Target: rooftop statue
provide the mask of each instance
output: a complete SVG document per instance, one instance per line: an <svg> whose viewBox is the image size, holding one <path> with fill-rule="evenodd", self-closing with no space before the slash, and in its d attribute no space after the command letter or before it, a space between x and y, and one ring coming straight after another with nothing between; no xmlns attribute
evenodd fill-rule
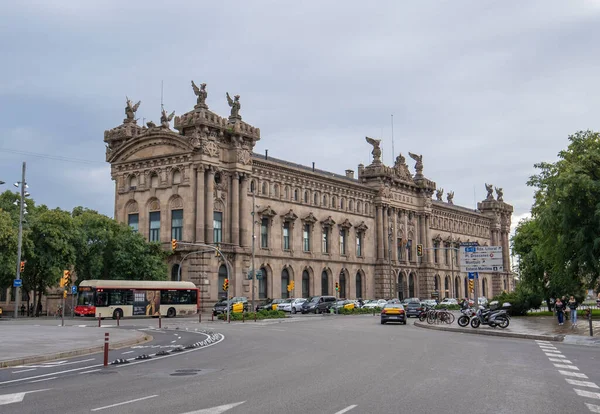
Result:
<svg viewBox="0 0 600 414"><path fill-rule="evenodd" d="M170 122L173 118L175 114L175 111L174 111L169 115L167 115L167 112L163 109L162 108L161 123L161 127L163 128L170 129Z"/></svg>
<svg viewBox="0 0 600 414"><path fill-rule="evenodd" d="M487 193L486 200L492 200L494 199L493 194L493 185L491 184L488 185L486 182L485 186Z"/></svg>
<svg viewBox="0 0 600 414"><path fill-rule="evenodd" d="M139 101L134 105L133 105L131 100L126 96L126 106L125 110L126 118L125 122L135 122L135 114L141 103L141 101Z"/></svg>
<svg viewBox="0 0 600 414"><path fill-rule="evenodd" d="M235 95L233 100L227 92L226 95L229 106L231 107L231 113L229 119L234 121L236 120L240 120L242 119L240 115L239 114L241 107L240 100L239 102L240 97L239 95Z"/></svg>
<svg viewBox="0 0 600 414"><path fill-rule="evenodd" d="M416 175L417 176L421 176L422 178L423 165L423 161L422 163L423 156L409 152L410 153L408 153L411 158L416 161L415 167Z"/></svg>
<svg viewBox="0 0 600 414"><path fill-rule="evenodd" d="M206 103L207 94L206 87L206 83L201 83L200 88L195 84L193 80L191 82L194 92L197 97L197 103L195 107L198 108L208 108L207 104Z"/></svg>
<svg viewBox="0 0 600 414"><path fill-rule="evenodd" d="M436 199L439 201L443 201L443 197L444 189L442 188L438 190L436 190Z"/></svg>
<svg viewBox="0 0 600 414"><path fill-rule="evenodd" d="M501 188L495 188L495 190L497 194L497 201L503 201L503 189Z"/></svg>
<svg viewBox="0 0 600 414"><path fill-rule="evenodd" d="M368 137L366 137L366 141L373 146L372 154L373 156L373 164L381 164L381 155L382 153L380 147L381 140Z"/></svg>
<svg viewBox="0 0 600 414"><path fill-rule="evenodd" d="M448 204L453 204L453 202L454 192L452 191L447 193L447 200Z"/></svg>

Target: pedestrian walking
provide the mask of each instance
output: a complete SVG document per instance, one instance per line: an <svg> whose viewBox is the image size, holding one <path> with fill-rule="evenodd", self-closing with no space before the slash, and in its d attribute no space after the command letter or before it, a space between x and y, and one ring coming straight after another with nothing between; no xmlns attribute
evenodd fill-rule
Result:
<svg viewBox="0 0 600 414"><path fill-rule="evenodd" d="M558 319L558 323L559 325L563 325L564 317L564 310L565 308L563 303L560 298L557 298L555 304L555 311Z"/></svg>
<svg viewBox="0 0 600 414"><path fill-rule="evenodd" d="M577 326L577 313L578 303L572 294L567 304L571 314L570 316L571 324L572 328Z"/></svg>
<svg viewBox="0 0 600 414"><path fill-rule="evenodd" d="M21 316L24 316L25 315L25 311L26 307L25 304L22 304L20 308L20 312Z"/></svg>

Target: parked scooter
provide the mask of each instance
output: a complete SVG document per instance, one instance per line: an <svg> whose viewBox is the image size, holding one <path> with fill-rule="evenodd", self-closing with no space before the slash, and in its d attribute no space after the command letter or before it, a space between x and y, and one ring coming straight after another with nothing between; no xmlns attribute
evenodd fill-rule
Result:
<svg viewBox="0 0 600 414"><path fill-rule="evenodd" d="M501 309L493 309L497 307L497 302L495 301L490 304L490 309L483 308L485 307L479 305L479 309L474 317L472 318L470 323L472 328L477 328L481 325L487 325L494 328L498 326L503 329L508 327L510 322L510 317L507 311L511 306L509 302L504 303Z"/></svg>
<svg viewBox="0 0 600 414"><path fill-rule="evenodd" d="M477 311L473 308L469 307L468 308L462 309L461 310L462 315L458 318L457 322L461 327L465 327L469 325L471 318L475 316Z"/></svg>

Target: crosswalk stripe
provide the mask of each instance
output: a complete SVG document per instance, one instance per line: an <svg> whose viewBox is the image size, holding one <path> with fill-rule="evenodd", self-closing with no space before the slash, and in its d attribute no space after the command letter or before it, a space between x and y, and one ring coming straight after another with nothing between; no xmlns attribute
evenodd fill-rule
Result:
<svg viewBox="0 0 600 414"><path fill-rule="evenodd" d="M558 368L568 369L572 369L578 371L579 371L579 368L573 365L555 364L553 365Z"/></svg>
<svg viewBox="0 0 600 414"><path fill-rule="evenodd" d="M550 361L555 362L570 364L572 364L573 363L569 360L563 359L552 358L549 358Z"/></svg>
<svg viewBox="0 0 600 414"><path fill-rule="evenodd" d="M569 378L565 378L565 379L569 384L579 386L588 387L598 389L600 388L595 383L587 381L574 380Z"/></svg>
<svg viewBox="0 0 600 414"><path fill-rule="evenodd" d="M600 399L600 393L583 390L578 389L574 389L575 392L580 396L589 398Z"/></svg>
<svg viewBox="0 0 600 414"><path fill-rule="evenodd" d="M591 412L594 413L600 413L600 406L592 404L586 403L586 405Z"/></svg>
<svg viewBox="0 0 600 414"><path fill-rule="evenodd" d="M550 353L546 353L546 356L558 358L567 358L563 355L555 354Z"/></svg>
<svg viewBox="0 0 600 414"><path fill-rule="evenodd" d="M562 375L580 378L587 379L588 379L587 375L584 375L586 374L576 372L559 370L559 374L560 372Z"/></svg>

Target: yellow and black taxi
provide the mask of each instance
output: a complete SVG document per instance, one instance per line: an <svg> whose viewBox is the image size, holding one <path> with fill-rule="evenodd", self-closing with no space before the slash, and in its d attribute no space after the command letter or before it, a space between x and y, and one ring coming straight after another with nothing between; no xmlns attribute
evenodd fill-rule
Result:
<svg viewBox="0 0 600 414"><path fill-rule="evenodd" d="M399 322L405 325L407 321L406 318L406 313L404 308L402 304L398 303L388 303L384 305L381 311L381 323L382 325L388 322Z"/></svg>

